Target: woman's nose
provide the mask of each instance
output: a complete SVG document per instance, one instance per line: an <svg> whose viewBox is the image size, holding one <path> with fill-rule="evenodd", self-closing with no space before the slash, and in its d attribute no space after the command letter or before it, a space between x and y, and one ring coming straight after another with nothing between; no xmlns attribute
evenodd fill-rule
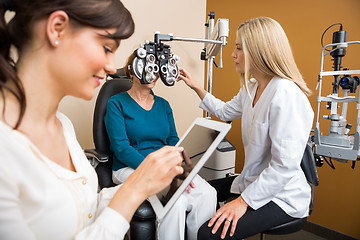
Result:
<svg viewBox="0 0 360 240"><path fill-rule="evenodd" d="M111 74L115 74L116 73L116 69L114 65L110 64L106 64L104 68L106 72L106 73Z"/></svg>
<svg viewBox="0 0 360 240"><path fill-rule="evenodd" d="M104 69L106 73L111 74L115 74L116 72L116 68L114 63L114 59L109 59L109 61L105 64Z"/></svg>
<svg viewBox="0 0 360 240"><path fill-rule="evenodd" d="M115 74L116 72L115 62L114 57L113 55L108 55L107 60L107 62L105 64L104 69L106 73L111 74Z"/></svg>
<svg viewBox="0 0 360 240"><path fill-rule="evenodd" d="M236 58L235 50L234 50L231 55L233 58Z"/></svg>

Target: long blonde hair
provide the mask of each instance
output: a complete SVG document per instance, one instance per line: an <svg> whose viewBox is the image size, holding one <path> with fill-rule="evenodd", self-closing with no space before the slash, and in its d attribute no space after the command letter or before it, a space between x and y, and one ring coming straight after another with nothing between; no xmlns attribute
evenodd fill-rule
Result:
<svg viewBox="0 0 360 240"><path fill-rule="evenodd" d="M276 75L294 82L308 97L311 93L311 91L307 86L295 62L291 48L287 37L283 29L279 23L272 19L267 17L260 17L258 18L250 19L239 26L237 32L237 38L243 49L245 58L245 73L241 74L240 85L245 87L246 91L249 92L248 87L250 79L249 67L250 65L258 71L267 75L272 76Z"/></svg>

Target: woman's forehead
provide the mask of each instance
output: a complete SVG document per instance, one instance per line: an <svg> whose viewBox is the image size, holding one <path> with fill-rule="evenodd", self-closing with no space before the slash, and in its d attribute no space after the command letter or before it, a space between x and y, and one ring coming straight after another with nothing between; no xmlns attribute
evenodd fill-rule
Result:
<svg viewBox="0 0 360 240"><path fill-rule="evenodd" d="M237 31L236 37L236 41L235 39L236 45L237 43L241 44L241 40L242 40L240 35Z"/></svg>

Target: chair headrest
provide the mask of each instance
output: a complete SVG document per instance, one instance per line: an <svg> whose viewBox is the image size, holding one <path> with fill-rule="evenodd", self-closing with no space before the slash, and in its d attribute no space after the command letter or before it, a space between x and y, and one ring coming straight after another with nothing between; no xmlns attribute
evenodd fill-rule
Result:
<svg viewBox="0 0 360 240"><path fill-rule="evenodd" d="M117 78L121 78L121 79L125 78L129 78L127 76L124 68L121 68L117 69L117 70L115 74L108 74L109 77L110 75L110 77L115 79Z"/></svg>
<svg viewBox="0 0 360 240"><path fill-rule="evenodd" d="M133 84L128 79L122 78L123 79L115 78L117 79L112 79L105 82L101 88L98 95L95 106L93 121L93 137L95 148L98 150L105 152L105 153L109 151L109 141L106 130L104 122L104 117L106 113L107 105L108 101L110 97L117 94L129 90Z"/></svg>

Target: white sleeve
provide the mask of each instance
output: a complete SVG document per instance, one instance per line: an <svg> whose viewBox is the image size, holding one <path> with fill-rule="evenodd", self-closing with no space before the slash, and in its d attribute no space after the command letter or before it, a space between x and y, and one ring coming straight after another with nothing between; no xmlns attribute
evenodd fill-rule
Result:
<svg viewBox="0 0 360 240"><path fill-rule="evenodd" d="M269 123L269 135L271 143L271 159L268 167L263 170L254 182L249 185L241 194L244 200L255 210L263 206L274 198L278 193L284 189L291 179L302 172L300 164L313 122L313 112L310 104L307 98L302 92L286 91L281 91L273 100L270 106Z"/></svg>
<svg viewBox="0 0 360 240"><path fill-rule="evenodd" d="M121 185L110 188L106 188L102 189L98 196L98 207L95 216L95 221L91 224L85 228L76 236L75 240L81 240L85 239L89 240L94 239L123 239L125 235L129 228L129 224L125 218L122 215L111 208L107 207L114 195Z"/></svg>
<svg viewBox="0 0 360 240"><path fill-rule="evenodd" d="M114 210L108 207L106 207L97 218L94 222L81 231L76 237L75 240L108 239L124 239L124 237L129 228L129 224L124 217Z"/></svg>
<svg viewBox="0 0 360 240"><path fill-rule="evenodd" d="M235 119L241 118L242 114L241 89L237 95L233 97L233 99L227 102L226 103L219 99L215 98L212 94L208 93L206 94L204 98L200 104L200 108L201 108L210 113L214 115L218 118L224 121L231 121Z"/></svg>

